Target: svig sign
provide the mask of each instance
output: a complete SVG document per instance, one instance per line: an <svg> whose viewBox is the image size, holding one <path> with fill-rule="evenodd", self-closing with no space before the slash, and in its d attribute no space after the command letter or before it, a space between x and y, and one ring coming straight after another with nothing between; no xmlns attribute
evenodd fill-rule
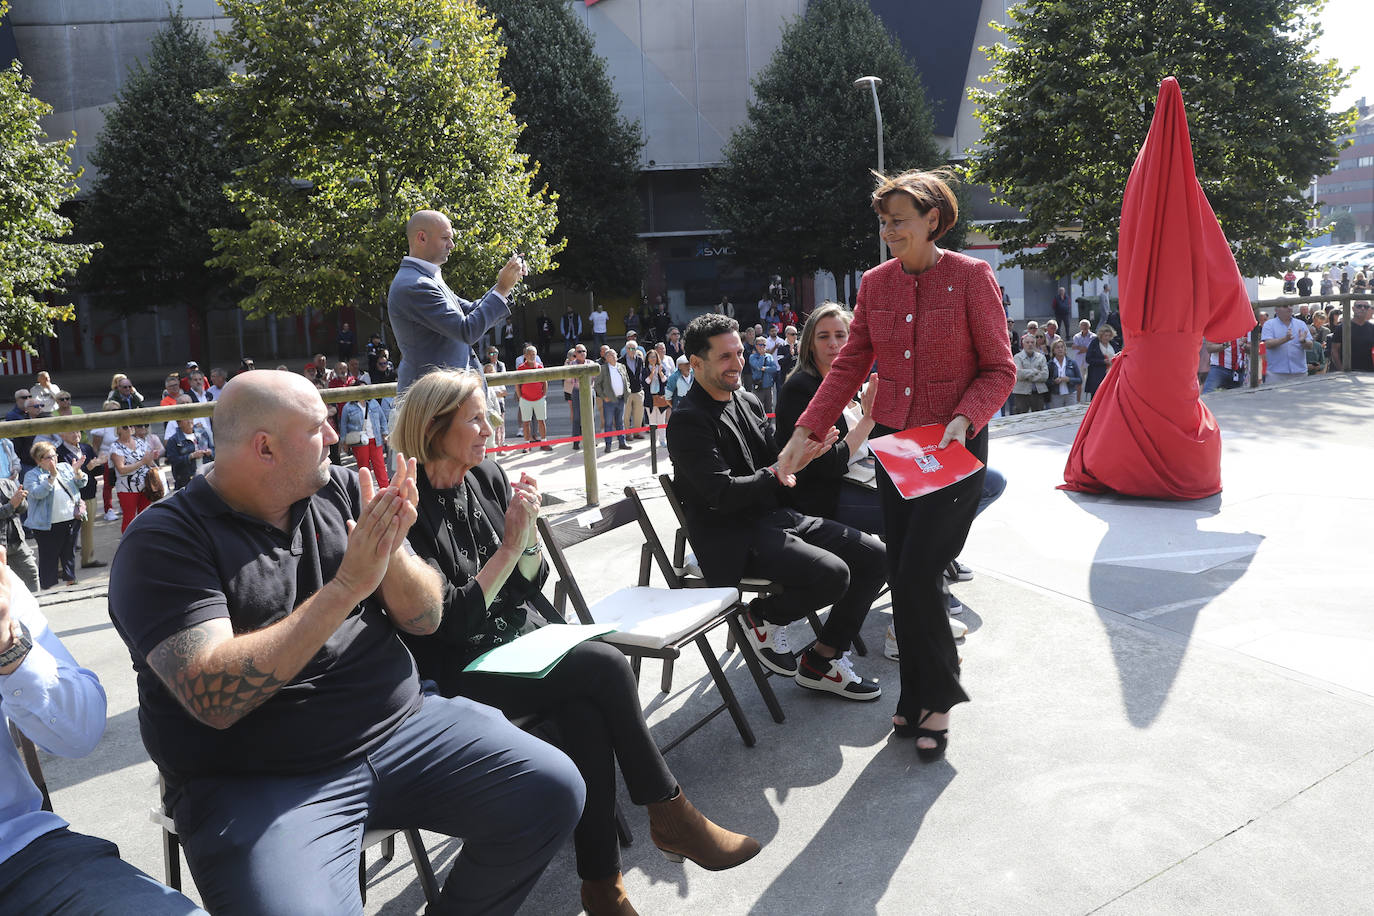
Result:
<svg viewBox="0 0 1374 916"><path fill-rule="evenodd" d="M735 255L735 250L733 247L724 245L716 246L706 243L699 245L695 252L695 257L702 258L729 256Z"/></svg>

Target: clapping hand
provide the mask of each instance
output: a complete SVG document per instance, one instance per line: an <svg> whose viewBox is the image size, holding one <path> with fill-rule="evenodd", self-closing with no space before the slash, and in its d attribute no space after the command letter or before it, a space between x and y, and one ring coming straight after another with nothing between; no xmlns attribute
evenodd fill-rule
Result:
<svg viewBox="0 0 1374 916"><path fill-rule="evenodd" d="M536 480L526 473L522 473L520 479L512 482L512 496L505 515L506 539L508 543L523 548L534 543L537 530L536 523L540 513L542 501Z"/></svg>
<svg viewBox="0 0 1374 916"><path fill-rule="evenodd" d="M376 591L385 576L392 555L401 549L409 529L417 517L415 506L410 497L415 488L414 479L415 463L397 452L397 477L390 485L377 491L370 470L364 468L358 473L363 508L357 521L347 520L348 544L335 580L357 600L362 600Z"/></svg>

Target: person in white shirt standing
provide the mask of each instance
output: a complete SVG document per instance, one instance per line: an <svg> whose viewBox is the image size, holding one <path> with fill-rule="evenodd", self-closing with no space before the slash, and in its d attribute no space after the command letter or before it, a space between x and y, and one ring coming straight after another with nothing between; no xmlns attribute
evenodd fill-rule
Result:
<svg viewBox="0 0 1374 916"><path fill-rule="evenodd" d="M598 348L606 344L609 315L603 306L598 303L590 314L590 319L595 343Z"/></svg>
<svg viewBox="0 0 1374 916"><path fill-rule="evenodd" d="M1265 383L1289 381L1307 377L1306 351L1312 347L1313 341L1311 331L1302 320L1293 316L1292 307L1286 304L1275 307L1275 316L1264 323L1261 333L1261 338L1266 348L1267 362L1267 372Z"/></svg>

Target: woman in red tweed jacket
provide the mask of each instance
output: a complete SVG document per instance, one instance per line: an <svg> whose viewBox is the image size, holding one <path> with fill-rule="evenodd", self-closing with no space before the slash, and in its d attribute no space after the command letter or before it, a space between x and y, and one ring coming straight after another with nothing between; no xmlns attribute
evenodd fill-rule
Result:
<svg viewBox="0 0 1374 916"><path fill-rule="evenodd" d="M779 461L782 480L791 471L805 439L830 428L876 364L880 384L872 414L877 423L873 437L930 423L945 426L942 447L957 439L987 463L987 423L1005 402L1015 379L999 286L988 263L940 248L935 244L957 221L957 201L939 173L912 171L880 180L872 199L892 259L864 274L848 341L801 418ZM940 576L962 549L982 491L983 470L953 486L908 502L880 469L879 486L884 512L894 624L900 655L901 694L893 721L897 736L915 738L919 757L927 762L944 755L950 708L969 699L959 683L959 658L948 623Z"/></svg>

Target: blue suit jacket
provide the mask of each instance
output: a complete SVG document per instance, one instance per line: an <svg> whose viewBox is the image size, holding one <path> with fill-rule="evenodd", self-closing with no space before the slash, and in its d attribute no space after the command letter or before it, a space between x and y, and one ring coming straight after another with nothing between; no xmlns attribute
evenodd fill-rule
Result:
<svg viewBox="0 0 1374 916"><path fill-rule="evenodd" d="M404 259L388 291L389 316L396 342L401 350L402 358L397 370L398 392L403 391L418 378L435 367L482 369L473 348L484 333L511 313L508 304L492 289L478 304L461 299L448 288L432 265Z"/></svg>

